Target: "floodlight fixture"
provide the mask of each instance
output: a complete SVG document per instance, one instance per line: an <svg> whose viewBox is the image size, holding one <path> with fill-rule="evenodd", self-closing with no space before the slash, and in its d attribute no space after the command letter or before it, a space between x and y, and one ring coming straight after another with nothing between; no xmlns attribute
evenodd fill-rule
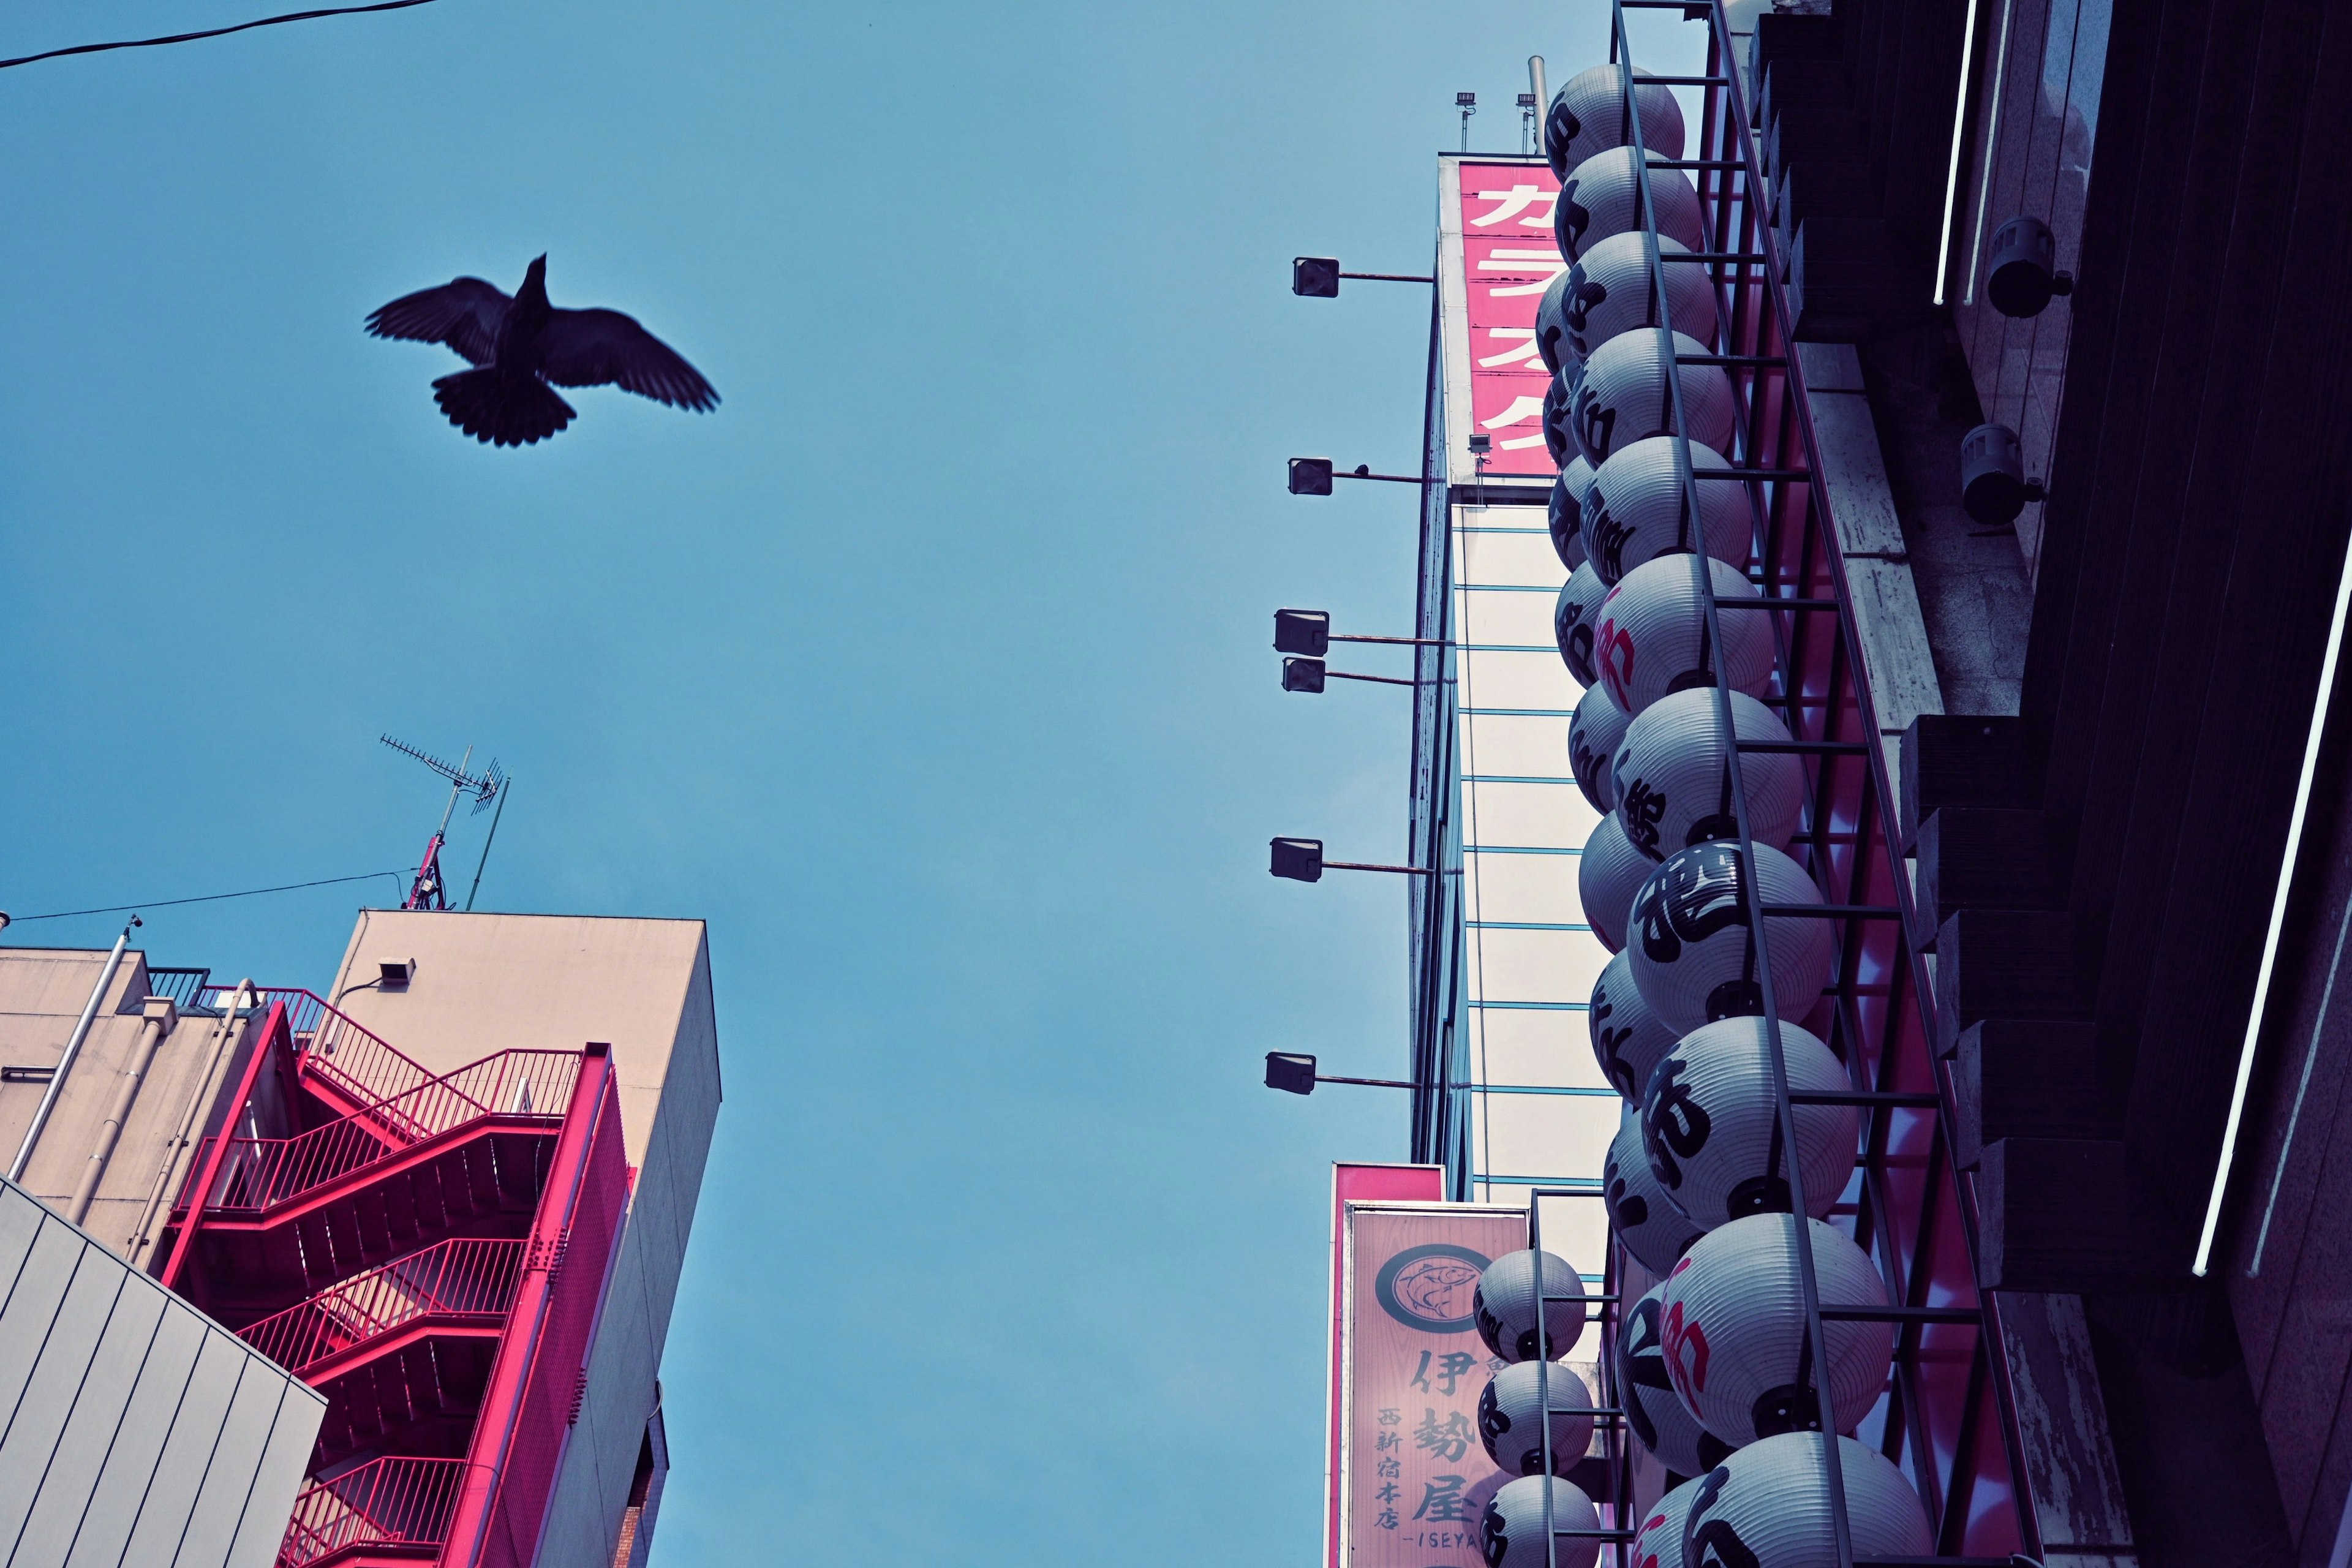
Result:
<svg viewBox="0 0 2352 1568"><path fill-rule="evenodd" d="M1995 231L1989 250L1985 296L1999 312L2012 318L2029 318L2039 314L2053 297L2071 296L2075 283L2070 273L2055 268L2055 237L2046 224L2029 215L2014 217Z"/></svg>
<svg viewBox="0 0 2352 1568"><path fill-rule="evenodd" d="M1372 481L1402 483L1421 486L1428 482L1419 476L1397 475L1372 472L1368 464L1359 464L1351 470L1340 472L1332 459L1321 458L1292 458L1287 460L1287 483L1289 494L1297 495L1327 496L1332 494L1334 479L1340 478Z"/></svg>
<svg viewBox="0 0 2352 1568"><path fill-rule="evenodd" d="M1330 632L1330 615L1327 611L1284 608L1276 610L1274 647L1276 652L1318 658L1327 656L1331 641L1424 647L1450 647L1446 639L1386 637Z"/></svg>
<svg viewBox="0 0 2352 1568"><path fill-rule="evenodd" d="M1385 1079L1318 1074L1317 1056L1305 1053L1269 1052L1265 1054L1265 1084L1268 1088L1303 1096L1310 1094L1318 1082L1402 1089L1415 1088L1410 1080Z"/></svg>
<svg viewBox="0 0 2352 1568"><path fill-rule="evenodd" d="M1270 873L1276 878L1310 882L1319 881L1326 869L1352 869L1410 875L1430 875L1428 868L1366 863L1336 862L1325 860L1323 840L1308 838L1276 837L1271 840Z"/></svg>
<svg viewBox="0 0 2352 1568"><path fill-rule="evenodd" d="M1269 1052L1265 1056L1265 1087L1298 1095L1312 1094L1316 1080L1317 1058L1313 1055Z"/></svg>
<svg viewBox="0 0 2352 1568"><path fill-rule="evenodd" d="M1337 258L1297 257L1293 259L1293 294L1308 298L1335 298L1339 294L1340 279L1394 281L1432 285L1436 281L1433 276L1367 273L1342 271Z"/></svg>
<svg viewBox="0 0 2352 1568"><path fill-rule="evenodd" d="M1282 685L1284 690L1313 694L1324 691L1328 679L1412 687L1423 683L1411 678L1386 677L1330 669L1322 658L1285 658L1282 673Z"/></svg>

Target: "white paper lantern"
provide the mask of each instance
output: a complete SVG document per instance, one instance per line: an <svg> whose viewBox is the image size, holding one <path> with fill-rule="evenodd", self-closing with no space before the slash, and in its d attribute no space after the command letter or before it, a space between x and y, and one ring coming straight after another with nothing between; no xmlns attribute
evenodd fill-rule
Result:
<svg viewBox="0 0 2352 1568"><path fill-rule="evenodd" d="M1696 842L1737 837L1740 828L1730 777L1736 756L1722 720L1721 693L1704 687L1674 692L1649 705L1629 723L1610 770L1615 810L1633 847L1656 861ZM1736 755L1745 786L1748 833L1755 841L1783 848L1795 837L1806 802L1808 780L1799 756L1784 752L1748 752ZM1789 731L1777 716L1754 699L1738 691L1730 693L1731 733L1743 742L1789 742Z"/></svg>
<svg viewBox="0 0 2352 1568"><path fill-rule="evenodd" d="M1735 1447L1777 1433L1819 1428L1792 1215L1759 1213L1725 1223L1693 1246L1664 1281L1661 1295L1660 1331L1669 1375L1685 1407L1715 1435ZM1895 1326L1889 1322L1832 1321L1822 1325L1829 1363L1826 1381L1835 1429L1850 1432L1876 1403L1891 1369ZM1886 1304L1885 1288L1872 1259L1843 1233L1817 1220L1807 1219L1821 1305L1876 1308Z"/></svg>
<svg viewBox="0 0 2352 1568"><path fill-rule="evenodd" d="M1705 618L1697 555L1669 555L1633 567L1606 594L1597 616L1585 616L1581 624L1594 626L1595 638L1591 658L1596 674L1622 710L1637 718L1647 706L1672 692L1717 683L1717 664ZM1724 659L1735 689L1760 698L1769 689L1775 649L1769 617L1765 612L1721 607L1723 600L1760 597L1741 572L1725 563L1709 560L1718 619L1727 655Z"/></svg>
<svg viewBox="0 0 2352 1568"><path fill-rule="evenodd" d="M1592 1568L1599 1558L1601 1543L1597 1534L1563 1534L1559 1531L1598 1531L1601 1528L1598 1510L1584 1492L1569 1481L1554 1477L1531 1476L1510 1481L1497 1490L1486 1505L1481 1523L1481 1551L1488 1568ZM1546 1492L1549 1494L1549 1529L1557 1546L1547 1543Z"/></svg>
<svg viewBox="0 0 2352 1568"><path fill-rule="evenodd" d="M1664 279L1663 312L1657 285L1649 267L1646 236L1628 232L1597 242L1570 269L1560 296L1559 317L1563 330L1555 348L1564 362L1570 356L1587 361L1607 342L1633 330L1671 325L1676 333L1705 344L1715 341L1717 321L1714 293L1703 266L1663 258L1676 254L1688 254L1688 248L1662 235L1660 271Z"/></svg>
<svg viewBox="0 0 2352 1568"><path fill-rule="evenodd" d="M1694 1479L1668 1490L1643 1516L1631 1548L1632 1568L1684 1568L1684 1535L1688 1511L1701 1482Z"/></svg>
<svg viewBox="0 0 2352 1568"><path fill-rule="evenodd" d="M1571 572L1588 558L1581 530L1583 506L1592 483L1594 469L1579 455L1572 458L1555 479L1548 510L1549 531L1554 548L1563 565Z"/></svg>
<svg viewBox="0 0 2352 1568"><path fill-rule="evenodd" d="M1626 1120L1611 1147L1603 1166L1604 1197L1612 1231L1627 1251L1653 1275L1664 1276L1705 1231L1675 1207L1654 1174L1643 1146L1643 1131L1638 1116Z"/></svg>
<svg viewBox="0 0 2352 1568"><path fill-rule="evenodd" d="M1546 1383L1549 1406L1552 1473L1565 1477L1590 1447L1594 1421L1594 1403L1580 1375L1565 1363L1530 1361L1498 1368L1481 1394L1477 1408L1478 1427L1487 1454L1503 1471L1515 1477L1543 1473L1543 1439L1536 1415L1545 1401L1538 1390L1539 1373Z"/></svg>
<svg viewBox="0 0 2352 1568"><path fill-rule="evenodd" d="M1577 447L1597 468L1613 451L1652 436L1680 433L1718 451L1728 449L1737 424L1737 405L1724 367L1710 363L1675 363L1675 355L1706 355L1711 350L1677 330L1670 350L1664 329L1634 328L1608 340L1584 362L1582 376L1573 387L1572 432ZM1677 432L1667 377L1678 371L1688 431Z"/></svg>
<svg viewBox="0 0 2352 1568"><path fill-rule="evenodd" d="M1767 916L1765 941L1759 945L1750 926L1744 863L1738 844L1717 841L1685 848L1656 868L1637 893L1629 917L1625 944L1634 979L1644 1000L1668 1025L1685 1034L1714 1019L1762 1013L1761 952L1769 954L1776 1005L1784 1020L1809 1016L1832 975L1836 952L1831 921L1816 916ZM1766 905L1821 904L1823 900L1805 870L1778 848L1756 846L1760 901Z"/></svg>
<svg viewBox="0 0 2352 1568"><path fill-rule="evenodd" d="M1707 250L1706 228L1700 201L1688 175L1678 170L1653 168L1646 185L1635 176L1635 160L1630 146L1596 153L1569 172L1554 210L1554 236L1564 258L1577 259L1584 247L1618 234L1643 231L1648 201L1656 200L1656 232L1693 251ZM1666 156L1652 149L1652 164Z"/></svg>
<svg viewBox="0 0 2352 1568"><path fill-rule="evenodd" d="M1838 1563L1823 1434L1804 1432L1766 1437L1734 1453L1694 1484L1685 1510L1682 1563L1696 1568L1754 1564L1756 1568L1834 1568ZM1920 1500L1900 1470L1877 1451L1849 1436L1836 1438L1852 1556L1856 1559L1931 1556L1934 1551L1932 1532Z"/></svg>
<svg viewBox="0 0 2352 1568"><path fill-rule="evenodd" d="M1571 771L1589 803L1599 812L1610 812L1615 798L1610 772L1614 756L1630 721L1608 696L1604 687L1590 686L1579 700L1569 729L1568 744Z"/></svg>
<svg viewBox="0 0 2352 1568"><path fill-rule="evenodd" d="M1626 102L1625 82L1621 65L1606 64L1587 68L1566 80L1547 108L1544 142L1547 158L1556 177L1564 179L1583 162L1605 149L1633 144L1633 128ZM1669 87L1639 84L1640 78L1653 74L1637 68L1634 73L1643 146L1652 156L1680 160L1685 143L1685 130L1679 105Z"/></svg>
<svg viewBox="0 0 2352 1568"><path fill-rule="evenodd" d="M1541 428L1548 453L1556 467L1564 467L1580 449L1572 426L1578 398L1584 383L1584 366L1581 361L1565 361L1543 395L1540 415Z"/></svg>
<svg viewBox="0 0 2352 1568"><path fill-rule="evenodd" d="M1565 342L1567 329L1565 319L1570 279L1570 272L1565 268L1552 277L1538 299L1534 320L1534 345L1546 370L1556 376L1565 368L1578 362L1579 356L1570 353Z"/></svg>
<svg viewBox="0 0 2352 1568"><path fill-rule="evenodd" d="M1671 1203L1701 1227L1711 1229L1746 1215L1790 1211L1791 1202L1763 1019L1750 1016L1720 1020L1692 1031L1657 1065L1645 1086L1641 1114L1647 1163ZM1857 1108L1842 1105L1792 1105L1808 1214L1825 1218L1848 1184L1854 1163L1858 1128ZM1804 1029L1784 1021L1780 1026L1783 1059L1791 1093L1850 1091L1849 1075L1826 1045Z"/></svg>
<svg viewBox="0 0 2352 1568"><path fill-rule="evenodd" d="M1549 1251L1540 1254L1545 1347L1538 1347L1537 1331L1538 1253L1524 1249L1498 1257L1486 1268L1474 1292L1473 1318L1481 1339L1495 1354L1510 1363L1525 1362L1545 1353L1557 1360L1571 1350L1582 1333L1587 1310L1584 1283L1571 1264Z"/></svg>
<svg viewBox="0 0 2352 1568"><path fill-rule="evenodd" d="M1583 543L1603 580L1612 584L1648 561L1663 555L1702 552L1739 567L1751 553L1752 517L1748 496L1743 483L1717 479L1693 479L1704 530L1692 526L1689 496L1681 480L1679 449L1686 446L1694 472L1729 471L1732 466L1711 447L1664 435L1621 446L1585 485L1580 529Z"/></svg>
<svg viewBox="0 0 2352 1568"><path fill-rule="evenodd" d="M1644 882L1656 868L1630 844L1614 815L1602 817L1586 841L1579 858L1578 879L1580 899L1586 922L1604 946L1613 953L1624 948L1632 905Z"/></svg>
<svg viewBox="0 0 2352 1568"><path fill-rule="evenodd" d="M1559 591L1555 608L1555 634L1558 648L1569 671L1580 685L1591 687L1598 678L1593 658L1599 609L1611 592L1588 563L1574 569Z"/></svg>
<svg viewBox="0 0 2352 1568"><path fill-rule="evenodd" d="M1662 1326L1663 1283L1642 1297L1626 1314L1617 1341L1620 1383L1627 1421L1636 1439L1671 1471L1685 1477L1707 1473L1731 1451L1729 1445L1707 1431L1684 1405L1674 1388L1665 1363Z"/></svg>
<svg viewBox="0 0 2352 1568"><path fill-rule="evenodd" d="M1665 1023L1644 1002L1633 979L1630 957L1621 952L1604 967L1593 988L1587 1010L1588 1026L1595 1058L1604 1076L1636 1113L1652 1071L1679 1040L1682 1033Z"/></svg>

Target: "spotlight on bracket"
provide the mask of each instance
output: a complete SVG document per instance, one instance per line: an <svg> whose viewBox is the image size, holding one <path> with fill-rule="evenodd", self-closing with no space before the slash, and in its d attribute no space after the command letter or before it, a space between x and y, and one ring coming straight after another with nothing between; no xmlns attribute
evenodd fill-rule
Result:
<svg viewBox="0 0 2352 1568"><path fill-rule="evenodd" d="M1328 666L1323 658L1309 657L1292 657L1284 658L1282 666L1282 689L1286 692L1320 693L1327 689Z"/></svg>
<svg viewBox="0 0 2352 1568"><path fill-rule="evenodd" d="M1298 297L1336 298L1339 291L1340 272L1339 261L1334 258L1297 257L1293 261L1293 293Z"/></svg>
<svg viewBox="0 0 2352 1568"><path fill-rule="evenodd" d="M1963 507L1973 521L1997 529L2012 523L2026 503L2046 500L2042 483L2024 478L2020 439L2014 431L2003 426L1990 423L1975 427L1964 437L1959 449Z"/></svg>
<svg viewBox="0 0 2352 1568"><path fill-rule="evenodd" d="M1287 491L1293 495L1327 496L1333 494L1334 465L1330 459L1316 458L1293 458L1287 460Z"/></svg>
<svg viewBox="0 0 2352 1568"><path fill-rule="evenodd" d="M1307 882L1319 881L1324 870L1323 840L1290 837L1275 837L1270 842L1270 871L1274 877Z"/></svg>
<svg viewBox="0 0 2352 1568"><path fill-rule="evenodd" d="M1988 259L1987 297L1996 310L2011 318L2031 318L2046 308L2052 298L2071 295L2074 285L2071 274L2054 269L2055 242L2051 229L2038 218L2021 215L2002 225L1992 236Z"/></svg>
<svg viewBox="0 0 2352 1568"><path fill-rule="evenodd" d="M1328 654L1330 617L1328 612L1284 608L1276 612L1274 646L1276 652L1320 659Z"/></svg>
<svg viewBox="0 0 2352 1568"><path fill-rule="evenodd" d="M1312 1094L1317 1079L1318 1057L1310 1054L1268 1052L1265 1056L1265 1087L1300 1095Z"/></svg>

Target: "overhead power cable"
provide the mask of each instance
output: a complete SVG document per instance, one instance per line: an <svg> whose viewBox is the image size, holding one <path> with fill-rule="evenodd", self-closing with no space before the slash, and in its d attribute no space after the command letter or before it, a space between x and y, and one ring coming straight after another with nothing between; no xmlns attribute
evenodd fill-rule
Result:
<svg viewBox="0 0 2352 1568"><path fill-rule="evenodd" d="M179 905L235 899L370 879L378 877L392 877L398 887L404 872L388 870L249 890L75 910L11 917L9 924L78 916L151 910Z"/></svg>
<svg viewBox="0 0 2352 1568"><path fill-rule="evenodd" d="M63 57L183 43L211 38L262 27L323 17L397 10L432 3L432 0L380 0L376 3L317 9L280 15L226 26L163 37L74 46L13 58L0 59L1 69Z"/></svg>

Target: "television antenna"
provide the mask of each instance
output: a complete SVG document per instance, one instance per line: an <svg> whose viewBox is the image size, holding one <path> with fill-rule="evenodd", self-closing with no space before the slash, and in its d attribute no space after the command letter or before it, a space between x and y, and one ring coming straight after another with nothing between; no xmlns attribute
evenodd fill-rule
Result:
<svg viewBox="0 0 2352 1568"><path fill-rule="evenodd" d="M441 821L429 840L402 909L443 910L450 908L439 861L449 823L459 798L471 795L473 816L501 800L508 778L494 758L480 775L467 773L472 747L468 746L459 764L454 765L383 733L381 742L422 763L452 784L451 793Z"/></svg>

